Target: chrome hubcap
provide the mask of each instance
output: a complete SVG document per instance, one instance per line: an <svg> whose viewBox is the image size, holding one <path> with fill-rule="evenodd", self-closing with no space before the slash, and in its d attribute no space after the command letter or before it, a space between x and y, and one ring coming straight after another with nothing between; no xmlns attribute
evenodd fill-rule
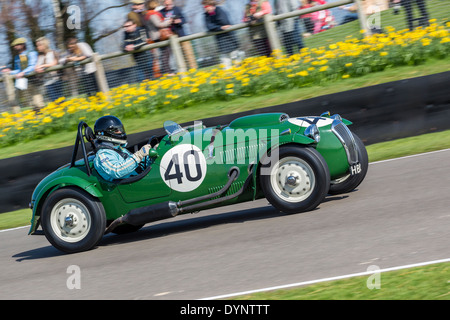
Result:
<svg viewBox="0 0 450 320"><path fill-rule="evenodd" d="M65 226L70 227L74 227L77 223L77 218L75 217L71 214L64 219L65 221Z"/></svg>
<svg viewBox="0 0 450 320"><path fill-rule="evenodd" d="M63 199L54 206L51 212L51 225L53 230L57 237L67 242L77 242L83 239L88 233L90 229L91 221L89 212L85 205L80 201L76 199Z"/></svg>
<svg viewBox="0 0 450 320"><path fill-rule="evenodd" d="M294 157L287 157L278 161L271 170L271 178L270 180L272 188L278 197L288 202L299 202L304 200L310 196L315 186L315 178L313 170L308 163L301 159Z"/></svg>
<svg viewBox="0 0 450 320"><path fill-rule="evenodd" d="M292 172L286 179L286 183L287 185L295 187L296 186L299 184L299 177L296 173Z"/></svg>

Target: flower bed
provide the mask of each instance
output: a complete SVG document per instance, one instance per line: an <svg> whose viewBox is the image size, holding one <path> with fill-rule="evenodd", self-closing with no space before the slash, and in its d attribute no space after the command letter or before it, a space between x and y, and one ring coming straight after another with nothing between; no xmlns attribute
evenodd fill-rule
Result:
<svg viewBox="0 0 450 320"><path fill-rule="evenodd" d="M432 58L442 59L448 57L450 52L450 35L448 30L450 22L441 25L430 19L431 25L426 28L419 28L413 31L386 28L387 34L378 34L361 39L351 38L332 44L327 47L305 48L298 53L288 57L275 52L272 57L254 57L245 59L242 63L228 70L217 68L206 70L194 70L168 78L164 77L157 80L147 81L134 85L125 85L111 90L108 94L100 93L93 97L62 98L50 103L38 113L31 110L25 110L17 114L5 112L0 115L0 146L12 145L20 141L28 141L50 134L76 128L81 119L91 123L102 115L113 114L122 118L143 116L165 108L186 108L198 103L217 100L229 100L239 97L270 93L281 89L298 88L355 77L403 65L419 65Z"/></svg>

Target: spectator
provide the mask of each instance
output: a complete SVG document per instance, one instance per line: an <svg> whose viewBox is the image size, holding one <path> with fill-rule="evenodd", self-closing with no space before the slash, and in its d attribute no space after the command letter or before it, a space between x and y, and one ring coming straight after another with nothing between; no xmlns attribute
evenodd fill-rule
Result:
<svg viewBox="0 0 450 320"><path fill-rule="evenodd" d="M18 96L19 100L25 99L25 91L32 97L32 103L35 111L39 111L44 105L42 94L40 92L38 82L35 76L25 77L29 75L34 71L38 58L38 53L35 51L27 50L26 38L18 38L12 42L11 46L12 46L16 54L13 60L13 70L6 68L1 71L3 72L15 76L16 80L16 88L18 88Z"/></svg>
<svg viewBox="0 0 450 320"><path fill-rule="evenodd" d="M339 7L340 9L348 11L343 18L341 24L344 24L358 19L357 7L356 4L351 4L353 5L347 6Z"/></svg>
<svg viewBox="0 0 450 320"><path fill-rule="evenodd" d="M175 7L172 0L165 0L163 5L159 11L162 15L165 21L172 20L172 25L171 23L170 29L172 33L180 37L185 35L183 27L183 24L186 22L181 10L179 7ZM171 63L173 55L170 50L169 63Z"/></svg>
<svg viewBox="0 0 450 320"><path fill-rule="evenodd" d="M334 18L330 10L325 9L325 10L316 11L312 13L312 20L314 24L314 29L313 33L315 34L329 29L333 27L334 27L335 23ZM323 0L315 0L312 2L314 6L318 6L325 5L327 1Z"/></svg>
<svg viewBox="0 0 450 320"><path fill-rule="evenodd" d="M392 5L393 9L393 14L396 15L398 14L401 8L401 1L403 0L389 0L389 4L390 8Z"/></svg>
<svg viewBox="0 0 450 320"><path fill-rule="evenodd" d="M46 37L42 37L36 40L36 47L39 53L37 62L35 70L38 74L41 74L48 68L58 65L58 59L56 51L50 49L50 42ZM46 89L47 96L50 101L54 101L63 96L62 89L62 82L58 73L58 71L52 71L42 75L43 84Z"/></svg>
<svg viewBox="0 0 450 320"><path fill-rule="evenodd" d="M146 13L145 4L145 0L131 0L132 10L127 15L126 21L127 20L132 20L138 27L142 27L146 29L146 30L148 34L148 30L147 25L145 18ZM147 38L149 36L147 33Z"/></svg>
<svg viewBox="0 0 450 320"><path fill-rule="evenodd" d="M77 38L69 38L67 41L67 51L64 57L60 61L61 64L73 64L76 73L81 72L80 86L84 88L83 93L86 93L90 96L95 95L99 91L95 75L96 71L95 63L91 62L86 64L81 68L79 64L84 60L92 57L93 53L92 48L88 44L83 42L78 42ZM78 79L74 77L73 71L69 74L69 78L76 80L71 85L77 85Z"/></svg>
<svg viewBox="0 0 450 320"><path fill-rule="evenodd" d="M169 19L165 20L161 12L157 11L156 9L159 5L158 1L153 0L148 3L148 10L146 14L146 19L150 37L152 41L160 41L161 34L160 30L166 28L170 28L172 24L173 19ZM171 50L170 45L160 48L160 57L162 73L164 74L168 74L169 76L174 75L169 63L170 61Z"/></svg>
<svg viewBox="0 0 450 320"><path fill-rule="evenodd" d="M272 9L269 1L265 0L250 0L246 6L245 11L243 22L249 23L251 26L258 23L262 23L264 15L272 13ZM263 55L270 56L272 51L264 25L254 26L250 28L250 35L253 46L263 54Z"/></svg>
<svg viewBox="0 0 450 320"><path fill-rule="evenodd" d="M182 37L186 35L183 25L187 22L183 14L181 9L173 4L173 0L164 0L164 8L161 9L161 12L165 19L173 19L173 22L171 26L171 31L179 37ZM195 57L190 41L184 41L180 43L184 54L184 56L187 60L190 69L197 69L197 65Z"/></svg>
<svg viewBox="0 0 450 320"><path fill-rule="evenodd" d="M382 11L387 10L389 6L388 4L388 0L363 0L359 3L361 4L362 12L368 18L366 23L369 29L374 33L378 33L382 32L381 25L370 24L371 22L373 23L369 17L374 14L377 14ZM341 9L349 11L349 13L345 15L341 24L343 24L359 19L358 12L358 8L356 4L353 4L349 6L338 7Z"/></svg>
<svg viewBox="0 0 450 320"><path fill-rule="evenodd" d="M232 26L227 15L226 11L222 8L217 6L215 0L203 0L202 2L205 11L204 16L207 30L213 32L217 32L226 30ZM225 33L217 34L216 37L218 48L220 55L221 62L226 70L232 66L232 61L231 56L234 56L239 46L237 40L232 32Z"/></svg>
<svg viewBox="0 0 450 320"><path fill-rule="evenodd" d="M186 20L182 14L182 10L178 7L173 5L173 1L171 0L165 0L164 2L164 6L160 11L164 18L167 19L173 19L173 21L171 25L171 29L174 33L180 37L184 36L186 35L182 25L186 23Z"/></svg>
<svg viewBox="0 0 450 320"><path fill-rule="evenodd" d="M145 28L142 27L138 27L134 21L130 19L125 22L123 26L124 28L124 35L123 50L126 52L132 52L136 64L135 69L137 75L137 79L140 83L146 79L153 79L153 56L150 51L134 52L142 47L147 44L147 34Z"/></svg>
<svg viewBox="0 0 450 320"><path fill-rule="evenodd" d="M24 38L18 38L12 42L11 46L12 46L16 54L14 57L13 66L14 70L7 68L2 71L6 72L11 75L15 75L16 79L22 78L34 71L35 66L37 62L38 55L37 51L27 50L27 43L26 45L27 40Z"/></svg>
<svg viewBox="0 0 450 320"><path fill-rule="evenodd" d="M313 33L314 29L314 24L312 20L312 13L308 13L308 14L301 15L300 18L303 22L305 29L306 33L305 31L304 37L309 36ZM301 3L300 10L309 8L313 7L312 0L301 0Z"/></svg>
<svg viewBox="0 0 450 320"><path fill-rule="evenodd" d="M401 5L405 8L406 18L409 30L413 30L414 28L414 20L418 20L419 20L419 26L426 27L429 25L429 19L428 12L427 12L425 0L401 0ZM414 2L420 11L421 15L421 17L414 19L413 14L413 6Z"/></svg>
<svg viewBox="0 0 450 320"><path fill-rule="evenodd" d="M299 24L298 19L294 18L290 18L279 21L280 26L283 36L282 38L283 44L289 56L290 55L294 54L294 47L297 46L297 51L304 47L303 44L302 36L300 32L300 28ZM277 15L294 11L298 9L298 0L277 0L275 3L275 10Z"/></svg>

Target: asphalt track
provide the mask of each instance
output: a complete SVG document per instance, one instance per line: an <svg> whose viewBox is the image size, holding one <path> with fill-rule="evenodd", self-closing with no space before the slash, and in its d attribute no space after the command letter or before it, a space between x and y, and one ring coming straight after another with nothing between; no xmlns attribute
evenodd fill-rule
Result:
<svg viewBox="0 0 450 320"><path fill-rule="evenodd" d="M91 251L70 255L62 254L51 246L43 235L27 236L27 227L0 233L0 299L198 299L257 289L363 272L374 265L381 269L435 260L450 258L449 234L450 228L450 150L370 164L368 175L357 191L340 196L330 196L315 211L292 215L280 214L264 200L179 217L147 225L137 233L122 236L106 235L97 248ZM68 288L79 283L79 288Z"/></svg>

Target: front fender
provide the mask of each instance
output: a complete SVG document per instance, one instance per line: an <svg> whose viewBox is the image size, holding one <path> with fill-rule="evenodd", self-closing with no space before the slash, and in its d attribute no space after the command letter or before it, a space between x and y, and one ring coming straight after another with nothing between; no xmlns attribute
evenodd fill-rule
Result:
<svg viewBox="0 0 450 320"><path fill-rule="evenodd" d="M270 147L262 154L261 153L256 166L253 171L253 180L254 190L253 199L257 199L259 196L258 194L259 190L259 186L257 182L261 171L261 167L265 164L272 163L273 160L271 155L267 155L273 150L280 147L281 145L292 144L296 144L306 146L314 145L316 142L312 139L301 134L293 133L295 134L283 135L278 137L278 141L271 141Z"/></svg>
<svg viewBox="0 0 450 320"><path fill-rule="evenodd" d="M87 192L91 195L97 198L103 197L102 193L98 187L98 183L86 180L80 177L68 176L61 176L46 182L45 179L38 185L33 193L32 198L30 205L32 208L32 213L31 226L28 234L33 234L38 226L42 208L45 201L50 194L59 189L66 187L76 187L81 189Z"/></svg>

